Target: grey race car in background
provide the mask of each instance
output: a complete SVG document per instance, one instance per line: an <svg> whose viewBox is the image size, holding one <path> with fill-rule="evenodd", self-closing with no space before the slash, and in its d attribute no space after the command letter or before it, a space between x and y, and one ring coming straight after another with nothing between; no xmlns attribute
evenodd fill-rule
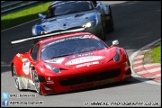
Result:
<svg viewBox="0 0 162 108"><path fill-rule="evenodd" d="M37 24L32 27L32 34L35 35L39 35L51 33L56 32L61 32L68 31L73 32L86 31L94 34L104 40L106 39L105 33L108 32L113 31L114 29L112 14L110 5L108 4L102 4L101 2L93 1L55 1L49 6L46 15L44 15L41 13L39 13L39 17L41 18L41 22Z"/></svg>

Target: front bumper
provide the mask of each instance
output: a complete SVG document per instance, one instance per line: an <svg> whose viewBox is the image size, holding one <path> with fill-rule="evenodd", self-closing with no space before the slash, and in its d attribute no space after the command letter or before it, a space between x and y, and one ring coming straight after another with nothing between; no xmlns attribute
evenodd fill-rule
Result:
<svg viewBox="0 0 162 108"><path fill-rule="evenodd" d="M51 81L53 81L53 83L49 84L46 83L48 82L42 82L41 84L42 94L57 93L72 91L76 90L90 88L105 85L111 83L120 81L125 80L131 78L131 73L130 66L127 65L127 63L122 63L124 64L118 65L110 69L103 68L103 67L107 66L105 64L102 68L101 66L102 69L96 70L95 72L93 71L89 72L91 71L84 73L86 72L81 73L68 75L64 76L55 77L51 77Z"/></svg>

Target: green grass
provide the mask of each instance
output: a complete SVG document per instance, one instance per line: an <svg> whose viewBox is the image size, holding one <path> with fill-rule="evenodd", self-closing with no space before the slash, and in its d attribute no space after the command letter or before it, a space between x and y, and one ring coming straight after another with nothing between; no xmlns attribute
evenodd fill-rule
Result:
<svg viewBox="0 0 162 108"><path fill-rule="evenodd" d="M161 44L159 45L152 50L151 54L151 58L153 61L153 63L161 63Z"/></svg>
<svg viewBox="0 0 162 108"><path fill-rule="evenodd" d="M16 12L2 16L1 17L1 30L5 29L18 25L22 23L27 22L31 20L39 18L38 17L38 13L44 13L45 15L45 11L46 13L48 7L53 1L52 2L40 3L29 8L24 9L17 12Z"/></svg>

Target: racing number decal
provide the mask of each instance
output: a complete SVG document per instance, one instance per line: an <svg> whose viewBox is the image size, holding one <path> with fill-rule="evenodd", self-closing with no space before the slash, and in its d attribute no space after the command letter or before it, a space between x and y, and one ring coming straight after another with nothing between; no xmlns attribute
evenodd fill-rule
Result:
<svg viewBox="0 0 162 108"><path fill-rule="evenodd" d="M23 61L22 65L22 69L25 74L28 75L29 75L30 67L30 63L28 59L26 58L25 58L21 61Z"/></svg>

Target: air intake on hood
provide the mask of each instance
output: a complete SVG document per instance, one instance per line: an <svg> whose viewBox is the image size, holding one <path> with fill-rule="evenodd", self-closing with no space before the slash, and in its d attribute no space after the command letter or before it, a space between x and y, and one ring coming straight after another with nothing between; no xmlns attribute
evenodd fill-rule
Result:
<svg viewBox="0 0 162 108"><path fill-rule="evenodd" d="M85 14L76 14L75 17L83 16Z"/></svg>

